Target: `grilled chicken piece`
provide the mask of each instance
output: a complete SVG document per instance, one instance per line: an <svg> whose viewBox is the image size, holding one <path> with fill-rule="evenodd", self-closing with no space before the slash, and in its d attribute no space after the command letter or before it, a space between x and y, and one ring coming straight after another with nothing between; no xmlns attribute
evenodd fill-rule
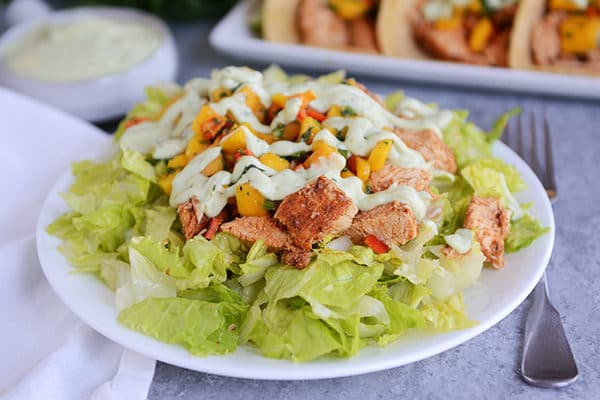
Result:
<svg viewBox="0 0 600 400"><path fill-rule="evenodd" d="M367 236L374 235L380 240L388 245L394 244L399 245L405 244L416 236L418 232L418 224L411 209L405 204L398 201L393 202L381 205L369 211L361 211L354 219L351 226L345 233L355 244L362 244Z"/></svg>
<svg viewBox="0 0 600 400"><path fill-rule="evenodd" d="M177 206L177 210L182 227L182 231L187 241L188 240L194 237L207 227L209 220L203 213L199 211L200 206L199 201L196 197L194 197Z"/></svg>
<svg viewBox="0 0 600 400"><path fill-rule="evenodd" d="M359 17L361 18L356 18L348 22L350 37L350 45L373 52L377 52L377 43L375 35L375 29L374 24L365 17Z"/></svg>
<svg viewBox="0 0 600 400"><path fill-rule="evenodd" d="M392 184L401 185L405 185L413 187L417 191L427 191L431 180L431 176L426 170L419 168L404 168L386 164L381 170L372 172L369 178L368 184L373 192L378 192L388 189Z"/></svg>
<svg viewBox="0 0 600 400"><path fill-rule="evenodd" d="M511 211L504 209L498 198L492 197L481 197L474 195L468 206L465 217L464 223L464 227L473 230L476 238L486 259L494 268L499 269L504 265L504 242L510 230L510 219Z"/></svg>
<svg viewBox="0 0 600 400"><path fill-rule="evenodd" d="M478 54L473 53L468 44L465 28L461 26L453 29L437 30L431 22L420 19L413 22L413 32L416 41L420 43L426 51L435 57L442 60L463 62L475 64L486 64L485 58Z"/></svg>
<svg viewBox="0 0 600 400"><path fill-rule="evenodd" d="M300 0L297 10L297 17L299 33L303 43L310 45L324 47L344 47L350 44L350 32L344 20L327 7L327 0Z"/></svg>
<svg viewBox="0 0 600 400"><path fill-rule="evenodd" d="M345 231L351 224L354 217L358 211L356 206L334 182L324 176L320 176L314 181L308 184L298 191L287 196L279 206L274 216L277 221L285 227L291 236L293 243L298 247L305 250L311 250L312 244L319 241L329 234L335 234Z"/></svg>
<svg viewBox="0 0 600 400"><path fill-rule="evenodd" d="M280 259L282 263L289 265L294 266L299 269L303 269L309 264L313 256L313 252L299 249L293 249L291 250L284 250L281 255Z"/></svg>
<svg viewBox="0 0 600 400"><path fill-rule="evenodd" d="M561 51L559 29L560 24L565 17L565 14L561 12L552 12L544 17L533 29L531 39L531 44L534 61L539 65L552 65L560 56Z"/></svg>
<svg viewBox="0 0 600 400"><path fill-rule="evenodd" d="M305 268L309 263L312 256L312 251L302 250L294 246L289 233L282 229L272 217L268 216L249 216L245 217L241 217L221 225L221 231L229 233L243 241L250 243L254 243L258 240L262 240L271 252L281 252L281 261L286 264L294 266L298 268Z"/></svg>
<svg viewBox="0 0 600 400"><path fill-rule="evenodd" d="M457 168L453 152L434 131L429 129L413 131L398 128L394 131L408 147L421 153L426 161L433 161L433 166L438 169L445 170L451 173L455 173Z"/></svg>
<svg viewBox="0 0 600 400"><path fill-rule="evenodd" d="M275 220L269 216L248 216L237 218L221 225L221 231L229 233L244 241L252 243L260 239L263 240L267 247L272 251L277 252L285 249L291 244L291 238L289 234L279 226Z"/></svg>

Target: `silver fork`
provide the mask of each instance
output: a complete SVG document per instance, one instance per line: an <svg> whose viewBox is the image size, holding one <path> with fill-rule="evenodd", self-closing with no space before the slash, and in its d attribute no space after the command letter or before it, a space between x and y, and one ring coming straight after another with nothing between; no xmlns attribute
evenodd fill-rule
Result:
<svg viewBox="0 0 600 400"><path fill-rule="evenodd" d="M564 387L574 382L579 376L577 366L566 336L560 315L549 300L547 280L545 272L534 290L532 302L526 321L521 368L521 376L526 383L536 386L545 387ZM552 150L548 120L545 114L543 124L543 134L541 138L537 128L535 114L531 113L529 118L524 114L519 116L515 129L507 129L505 142L517 152L531 167L542 183L551 202L555 200L558 194L555 182ZM529 151L526 142L529 142Z"/></svg>

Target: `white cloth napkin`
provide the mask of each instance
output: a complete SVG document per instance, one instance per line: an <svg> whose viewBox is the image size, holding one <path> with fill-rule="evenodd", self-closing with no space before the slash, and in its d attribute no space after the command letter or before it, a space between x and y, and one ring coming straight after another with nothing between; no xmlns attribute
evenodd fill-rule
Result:
<svg viewBox="0 0 600 400"><path fill-rule="evenodd" d="M146 398L154 373L155 361L125 349L92 330L70 312L53 292L40 268L36 253L34 236L36 220L46 194L60 174L69 167L70 162L95 154L90 149L105 147L110 140L109 136L81 121L0 88L0 107L3 111L0 120L0 168L4 173L1 180L0 213L0 400L41 399L88 399L98 400L121 399L140 400Z"/></svg>

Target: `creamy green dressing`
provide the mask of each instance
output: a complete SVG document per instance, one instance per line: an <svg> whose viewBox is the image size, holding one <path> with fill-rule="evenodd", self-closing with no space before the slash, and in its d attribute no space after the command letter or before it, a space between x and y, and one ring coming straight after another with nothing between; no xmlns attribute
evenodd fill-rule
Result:
<svg viewBox="0 0 600 400"><path fill-rule="evenodd" d="M393 201L399 201L408 205L418 221L423 220L431 197L427 192L418 192L410 186L392 186L386 190L371 194L364 193L362 181L356 177L341 178L340 174L346 164L346 159L338 153L333 153L328 158L324 157L307 169L276 171L261 163L256 157L248 156L241 157L235 165L233 172L221 171L211 177L207 177L200 173L211 161L220 156L222 147L213 147L195 157L173 180L173 188L169 204L175 207L195 195L199 201L198 214L214 217L226 206L227 199L234 196L237 185L248 182L266 198L272 200L283 200L286 196L295 192L317 177L326 176L336 183L357 206L361 210L365 211Z"/></svg>
<svg viewBox="0 0 600 400"><path fill-rule="evenodd" d="M294 84L265 80L260 72L244 68L229 67L213 72L211 80L196 79L187 83L183 89L184 95L167 109L159 121L141 123L126 130L120 142L122 148L152 155L156 158L167 159L182 152L192 135L191 124L201 106L206 102L202 98L218 88L235 89L246 84L268 107L272 94L279 93L289 96L313 90L318 97L310 103L310 107L325 113L332 105L349 106L360 116L353 117L332 117L323 121L323 129L314 136L313 143L323 141L335 148L366 157L379 141L389 139L394 143L386 161L395 166L421 168L431 171L431 165L425 161L420 153L407 147L399 137L389 130L393 126L409 129L432 129L439 134L452 117L450 113L411 99L402 100L405 108L399 110L414 113L412 119L400 118L384 109L380 104L360 89L350 85L309 82ZM346 165L346 158L336 152L305 169L276 171L261 163L257 158L268 152L284 156L313 150L313 146L302 142L278 141L270 144L256 136L246 126L241 126L246 140L246 147L257 157L245 156L238 160L232 172L220 171L208 178L200 172L221 153L221 147L211 148L198 155L174 178L170 204L176 206L195 196L199 201L198 213L214 217L226 206L227 199L234 196L236 186L247 181L267 199L280 200L295 192L317 177L323 175L331 179L352 199L359 209L364 211L392 201L401 201L409 206L418 220L424 219L431 197L427 192L417 192L410 186L392 186L386 190L372 194L365 194L362 181L356 177L341 178L340 174ZM257 132L268 134L276 127L295 120L301 105L301 100L293 97L288 99L282 111L278 113L269 127L261 123L246 104L246 93L239 92L208 105L222 116L229 112L241 123L246 123ZM326 128L346 131L346 138L338 138Z"/></svg>
<svg viewBox="0 0 600 400"><path fill-rule="evenodd" d="M47 81L62 82L85 80L122 72L142 62L153 54L163 41L162 33L151 27L128 21L97 17L86 17L70 22L48 24L37 28L16 42L5 54L4 62L13 72L26 77Z"/></svg>
<svg viewBox="0 0 600 400"><path fill-rule="evenodd" d="M433 21L443 18L449 18L453 16L453 12L455 8L468 6L473 0L429 0L422 6L422 12L425 19ZM492 10L498 10L518 2L520 0L486 0L486 6ZM574 2L582 1L586 0L574 0Z"/></svg>
<svg viewBox="0 0 600 400"><path fill-rule="evenodd" d="M189 141L194 134L191 125L201 107L206 101L193 91L185 91L183 96L166 109L160 120L156 122L142 122L127 129L120 140L120 145L123 150L136 151L145 154L152 154L153 158L160 159L168 159L184 151Z"/></svg>

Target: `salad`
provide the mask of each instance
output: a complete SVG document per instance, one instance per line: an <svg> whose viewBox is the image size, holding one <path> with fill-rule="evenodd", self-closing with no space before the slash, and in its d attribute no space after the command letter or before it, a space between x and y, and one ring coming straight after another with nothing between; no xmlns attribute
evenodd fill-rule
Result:
<svg viewBox="0 0 600 400"><path fill-rule="evenodd" d="M183 86L165 85L147 88L147 100L133 107L116 131L114 156L102 162L83 161L73 164L74 184L62 195L70 210L48 226L48 232L63 239L60 249L77 271L94 274L114 291L119 323L159 340L183 346L193 355L227 354L241 345L252 345L266 357L306 361L321 357L349 357L368 344L386 345L411 330L444 332L475 325L465 314L461 291L476 282L483 268L504 268L504 253L521 250L546 231L513 196L526 186L516 169L493 156L491 149L513 111L502 115L488 133L469 122L465 111L442 110L395 92L383 100L340 71L316 78L287 75L275 65L262 72L234 66L213 71L210 79L193 79Z"/></svg>

